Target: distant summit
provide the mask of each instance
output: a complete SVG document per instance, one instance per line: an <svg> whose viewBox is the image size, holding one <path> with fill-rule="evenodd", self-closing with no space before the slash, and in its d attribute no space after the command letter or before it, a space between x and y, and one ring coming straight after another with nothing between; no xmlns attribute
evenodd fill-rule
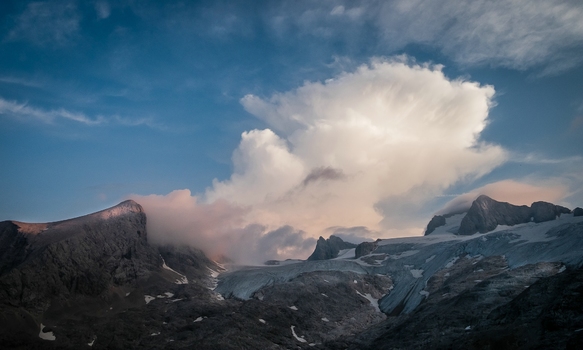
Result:
<svg viewBox="0 0 583 350"><path fill-rule="evenodd" d="M344 241L340 238L336 236L332 235L328 239L324 239L321 235L319 238L316 245L314 252L309 256L307 260L324 260L336 258L341 250L348 249L356 248L357 245Z"/></svg>
<svg viewBox="0 0 583 350"><path fill-rule="evenodd" d="M512 226L533 221L537 223L554 220L562 214L568 214L572 211L565 207L542 201L534 202L530 207L525 205L519 206L504 202L497 201L485 195L480 195L472 204L461 220L458 227L453 233L461 235L470 235L476 233L484 233L492 231L499 225ZM429 235L438 228L447 224L447 218L454 216L452 214L434 216L428 224L425 235Z"/></svg>

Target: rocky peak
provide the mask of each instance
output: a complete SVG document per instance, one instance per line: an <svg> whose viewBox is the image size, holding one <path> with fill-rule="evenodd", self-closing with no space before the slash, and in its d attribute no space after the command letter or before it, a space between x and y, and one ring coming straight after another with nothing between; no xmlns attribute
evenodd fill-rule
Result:
<svg viewBox="0 0 583 350"><path fill-rule="evenodd" d="M424 235L428 235L434 231L437 227L444 226L446 223L446 217L441 215L435 215L430 221L428 224Z"/></svg>
<svg viewBox="0 0 583 350"><path fill-rule="evenodd" d="M331 235L328 239L324 239L321 235L317 242L316 247L313 253L308 258L308 260L323 260L332 259L337 257L340 250L354 248L358 245L343 241L341 238Z"/></svg>
<svg viewBox="0 0 583 350"><path fill-rule="evenodd" d="M531 217L531 210L527 205L518 206L505 202L498 202L489 197L481 194L472 204L466 215L462 220L458 233L461 235L470 235L478 232L483 233L491 231L499 225L505 225L512 226L517 224L529 222Z"/></svg>
<svg viewBox="0 0 583 350"><path fill-rule="evenodd" d="M129 214L144 213L142 206L136 202L132 200L127 200L115 206L90 215L101 217L99 218L107 219L120 216Z"/></svg>

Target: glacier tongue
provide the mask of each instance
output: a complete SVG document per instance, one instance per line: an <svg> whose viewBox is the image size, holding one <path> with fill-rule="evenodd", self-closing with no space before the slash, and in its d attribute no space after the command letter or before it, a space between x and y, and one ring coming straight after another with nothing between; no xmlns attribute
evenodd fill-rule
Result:
<svg viewBox="0 0 583 350"><path fill-rule="evenodd" d="M501 226L489 233L466 236L458 236L443 230L436 235L383 240L379 242L378 247L372 254L386 254L387 258L378 265L372 265L360 260L366 257L315 261L305 261L290 265L270 267L246 267L232 272L221 274L216 291L227 297L235 297L241 299L248 299L258 290L266 286L286 282L305 272L320 271L348 271L360 274L377 274L390 276L395 287L377 302L383 312L390 314L408 313L414 310L427 296L426 286L431 277L441 270L455 268L455 264L461 264L463 257L470 258L473 264L487 257L502 257L506 268L513 269L526 265L542 262L561 262L566 265L578 267L583 264L583 218L572 215L564 215L557 220L540 223L529 223L506 227ZM472 283L479 283L483 279L475 277ZM452 226L458 224L452 221Z"/></svg>

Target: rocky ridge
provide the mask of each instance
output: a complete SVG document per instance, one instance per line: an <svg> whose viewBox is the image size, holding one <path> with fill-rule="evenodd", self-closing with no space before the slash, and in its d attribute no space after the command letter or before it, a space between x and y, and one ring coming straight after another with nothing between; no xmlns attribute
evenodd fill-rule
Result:
<svg viewBox="0 0 583 350"><path fill-rule="evenodd" d="M525 205L519 206L504 202L500 202L481 194L477 199L473 201L471 206L464 216L456 233L460 235L470 235L476 233L484 233L492 231L499 225L512 226L532 221L538 223L554 220L564 214L570 214L571 210L565 207L542 201L534 202L530 207ZM446 215L436 215L431 219L426 228L425 235L429 235L439 227L446 225L446 218L453 216L455 214L448 214Z"/></svg>
<svg viewBox="0 0 583 350"><path fill-rule="evenodd" d="M537 222L533 219L513 226L499 226L484 234L458 235L458 230L466 214L449 215L429 236L379 240L344 249L340 237L330 238L335 247L325 260L291 260L268 266L223 266L207 258L202 251L191 247L153 246L147 240L145 215L137 203L129 202L117 207L81 218L49 224L0 223L1 256L0 279L3 291L18 290L29 298L20 299L17 293L0 301L0 340L5 348L49 349L53 348L162 349L246 349L250 348L273 349L304 348L308 349L463 348L582 348L583 318L580 305L583 256L583 217L563 213L554 220ZM54 280L48 290L38 286L43 274L20 273L30 267L43 268L37 261L51 262L68 273L56 275L49 269L43 272ZM98 279L92 290L82 281L74 288L69 287L70 276L92 275L93 270L110 277ZM562 209L542 204L542 214ZM81 259L84 254L99 262L97 267ZM102 240L112 240L119 252ZM6 276L33 276L32 280ZM500 210L490 210L483 213L500 214ZM320 248L329 246L324 238Z"/></svg>

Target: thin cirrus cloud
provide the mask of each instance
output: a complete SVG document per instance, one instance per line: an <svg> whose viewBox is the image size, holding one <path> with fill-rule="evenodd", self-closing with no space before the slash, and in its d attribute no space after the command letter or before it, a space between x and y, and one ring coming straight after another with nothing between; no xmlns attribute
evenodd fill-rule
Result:
<svg viewBox="0 0 583 350"><path fill-rule="evenodd" d="M521 0L397 0L393 1L343 1L332 3L323 3L318 7L291 6L283 5L278 9L269 13L266 21L281 38L289 38L284 34L296 31L301 35L306 35L330 37L340 33L343 40L352 41L375 38L376 43L395 52L411 44L420 44L435 48L459 63L467 65L487 65L521 69L540 67L547 73L562 71L581 63L580 51L583 46L583 3L575 1ZM371 36L371 26L375 30Z"/></svg>
<svg viewBox="0 0 583 350"><path fill-rule="evenodd" d="M99 115L99 116L92 118L80 112L73 112L62 108L53 110L46 110L30 106L26 103L21 103L4 99L0 97L0 116L6 116L15 120L24 121L40 122L44 124L54 124L61 120L69 120L87 126L111 125L113 124L127 126L139 126L143 125L151 128L164 129L164 126L157 123L151 118L143 118L133 119L116 115L107 117Z"/></svg>
<svg viewBox="0 0 583 350"><path fill-rule="evenodd" d="M81 15L79 14L75 3L70 1L52 2L37 2L29 3L24 11L16 19L14 28L8 34L6 39L11 41L22 40L27 40L39 46L44 46L54 44L63 45L73 39L78 33L80 27Z"/></svg>

